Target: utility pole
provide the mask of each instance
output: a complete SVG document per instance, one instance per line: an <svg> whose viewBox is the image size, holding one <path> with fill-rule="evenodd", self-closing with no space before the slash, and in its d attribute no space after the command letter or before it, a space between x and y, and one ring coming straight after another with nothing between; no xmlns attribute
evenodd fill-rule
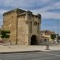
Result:
<svg viewBox="0 0 60 60"><path fill-rule="evenodd" d="M57 20L57 32L56 36L57 42L58 44L58 40L59 32L59 20Z"/></svg>

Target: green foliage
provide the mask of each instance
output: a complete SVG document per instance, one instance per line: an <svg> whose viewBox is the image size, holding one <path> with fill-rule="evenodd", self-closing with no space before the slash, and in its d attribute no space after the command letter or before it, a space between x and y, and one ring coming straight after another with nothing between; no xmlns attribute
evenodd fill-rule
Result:
<svg viewBox="0 0 60 60"><path fill-rule="evenodd" d="M51 39L55 39L56 37L56 35L55 34L51 34Z"/></svg>
<svg viewBox="0 0 60 60"><path fill-rule="evenodd" d="M1 30L1 38L9 38L10 36L10 31L5 30Z"/></svg>

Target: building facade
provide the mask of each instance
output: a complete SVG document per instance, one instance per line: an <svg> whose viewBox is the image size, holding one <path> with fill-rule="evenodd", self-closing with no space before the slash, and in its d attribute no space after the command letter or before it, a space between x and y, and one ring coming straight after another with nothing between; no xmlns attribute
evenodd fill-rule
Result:
<svg viewBox="0 0 60 60"><path fill-rule="evenodd" d="M53 41L52 37L51 39L51 34L55 34L54 35L57 33L47 30L44 30L40 32L41 34L41 40L43 40L43 42L49 41L51 44Z"/></svg>
<svg viewBox="0 0 60 60"><path fill-rule="evenodd" d="M6 30L10 30L11 34L10 32L10 38L9 39L11 43L11 44L15 44L26 45L34 45L39 44L40 30L41 19L41 15L40 14L34 15L31 11L27 11L19 9L15 9L4 13L3 16L3 29Z"/></svg>

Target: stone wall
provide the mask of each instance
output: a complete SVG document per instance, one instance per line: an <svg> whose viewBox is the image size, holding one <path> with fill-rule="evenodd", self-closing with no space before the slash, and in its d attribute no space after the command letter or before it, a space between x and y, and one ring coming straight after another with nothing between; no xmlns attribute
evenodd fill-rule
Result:
<svg viewBox="0 0 60 60"><path fill-rule="evenodd" d="M11 34L10 32L10 36L9 41L10 39L12 44L13 42L15 45L16 41L16 19L17 19L16 15L17 17L16 12L11 12L13 13L10 13L6 15L3 16L3 29L6 30L10 30Z"/></svg>
<svg viewBox="0 0 60 60"><path fill-rule="evenodd" d="M26 14L25 16L21 15L23 16L19 16L18 19L18 44L24 45L28 45L28 33L29 35L28 24L27 26L26 22L25 18L26 20Z"/></svg>
<svg viewBox="0 0 60 60"><path fill-rule="evenodd" d="M18 41L17 34L18 36L17 31L18 24L18 20L17 16L22 13L26 11L19 9L15 9L4 13L3 16L3 29L6 30L10 30L11 34L10 32L10 36L9 40L10 40L12 44L17 44Z"/></svg>
<svg viewBox="0 0 60 60"><path fill-rule="evenodd" d="M31 15L31 17L30 15L28 19L29 23L29 42L31 42L31 37L34 35L36 35L38 42L39 45L40 32L40 26L41 18L40 18L36 15Z"/></svg>

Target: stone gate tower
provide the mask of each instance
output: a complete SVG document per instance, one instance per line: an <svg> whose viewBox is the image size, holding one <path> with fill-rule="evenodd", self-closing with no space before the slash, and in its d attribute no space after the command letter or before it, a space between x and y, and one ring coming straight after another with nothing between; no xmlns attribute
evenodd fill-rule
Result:
<svg viewBox="0 0 60 60"><path fill-rule="evenodd" d="M40 26L41 22L41 15L39 14L35 15L30 11L26 11L19 9L15 9L4 13L3 16L3 29L8 30L10 30L11 34L10 32L10 38L9 39L13 45L14 44L17 43L15 44L26 45L35 45L40 44L39 40L40 34L40 28L41 24Z"/></svg>

